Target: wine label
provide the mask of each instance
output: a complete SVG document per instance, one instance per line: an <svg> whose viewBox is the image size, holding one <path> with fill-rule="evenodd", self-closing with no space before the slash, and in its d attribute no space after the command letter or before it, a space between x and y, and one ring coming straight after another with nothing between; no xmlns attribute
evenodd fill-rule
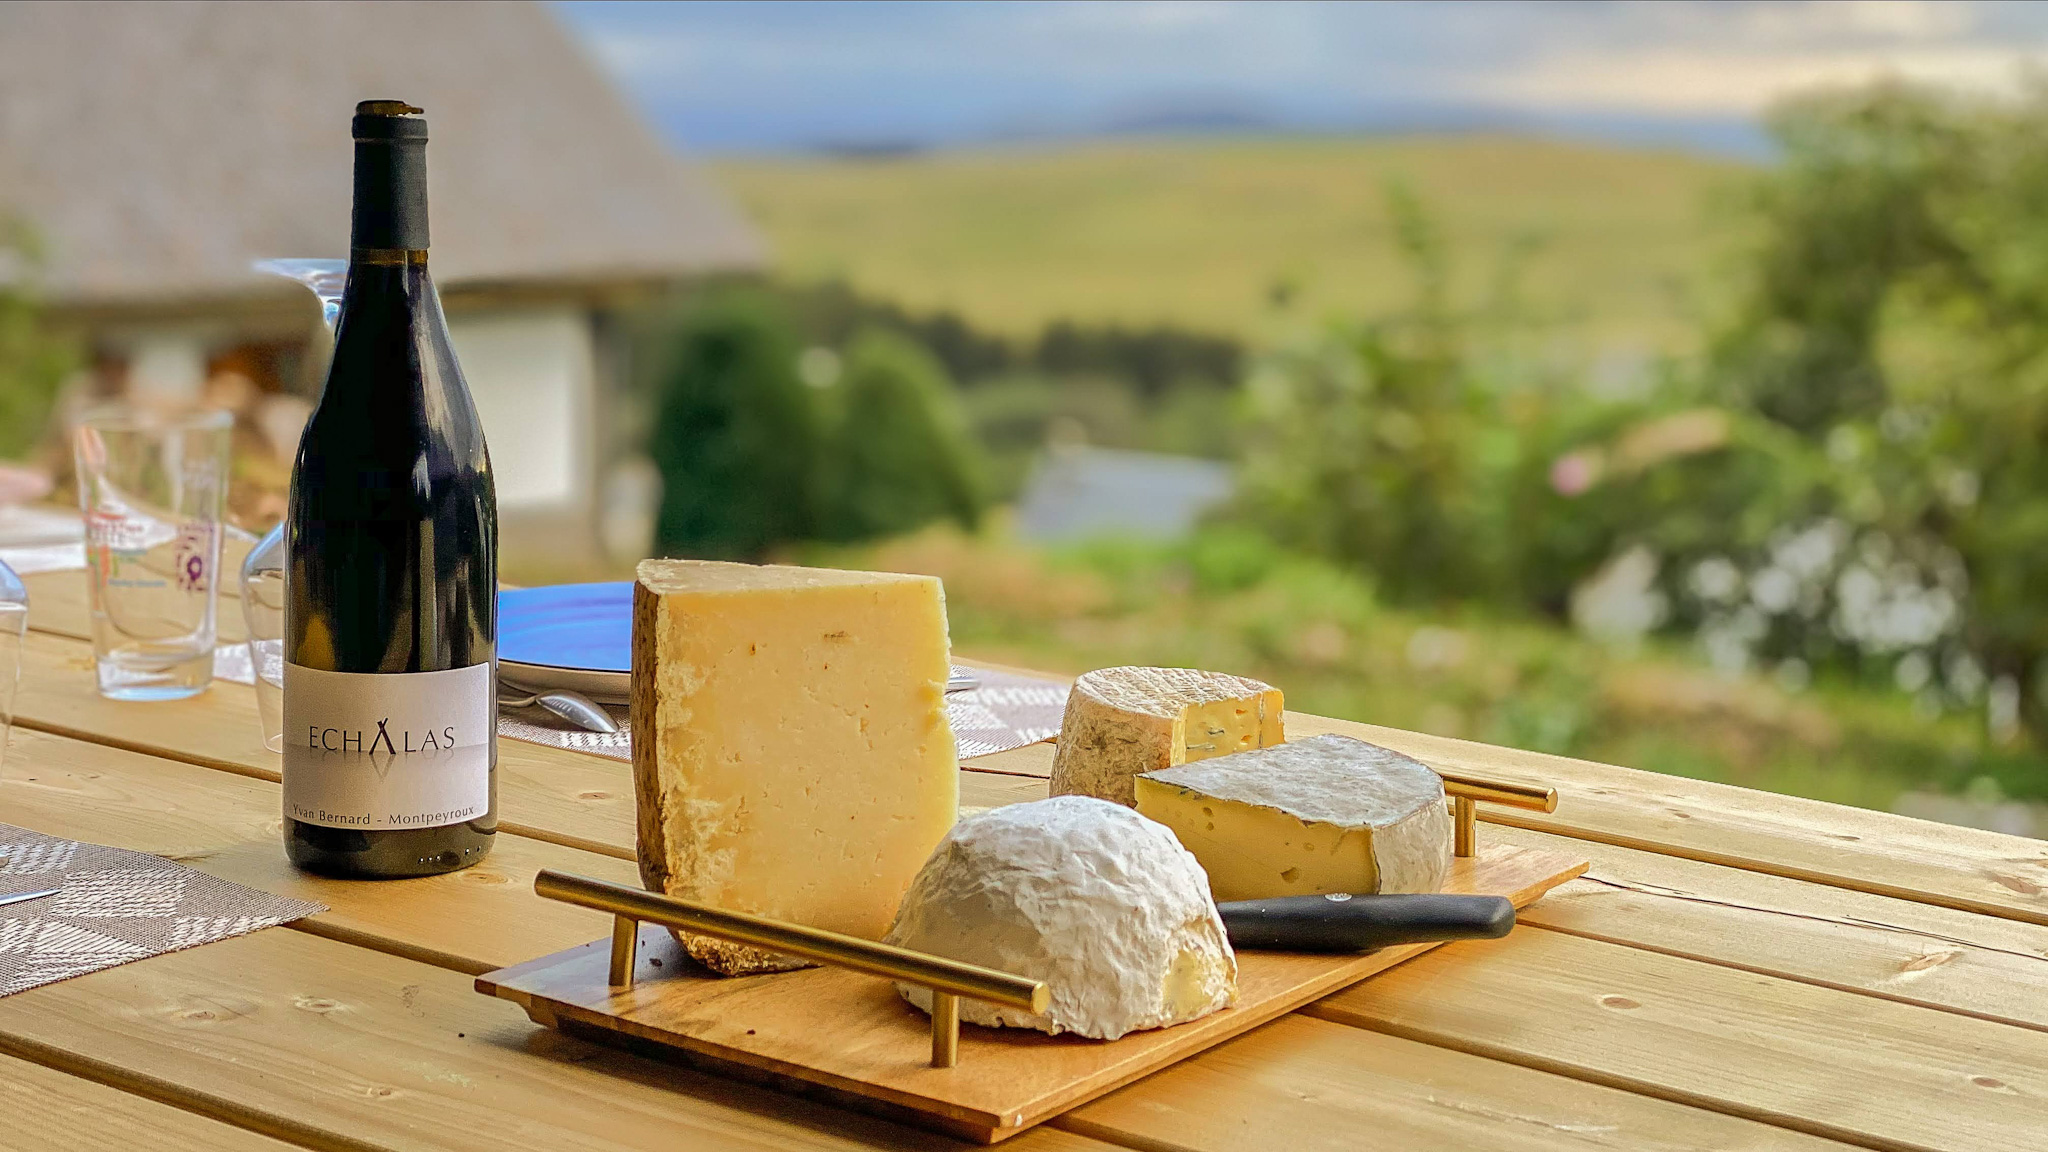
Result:
<svg viewBox="0 0 2048 1152"><path fill-rule="evenodd" d="M491 664L434 672L394 674L337 673L285 663L283 681L284 738L283 789L285 815L302 822L329 827L380 830L428 828L461 823L487 814L496 713L495 685Z"/></svg>

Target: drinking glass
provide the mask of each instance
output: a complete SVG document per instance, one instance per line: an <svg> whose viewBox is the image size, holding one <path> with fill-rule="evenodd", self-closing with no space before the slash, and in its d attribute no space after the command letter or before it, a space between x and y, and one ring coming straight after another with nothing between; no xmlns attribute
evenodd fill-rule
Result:
<svg viewBox="0 0 2048 1152"><path fill-rule="evenodd" d="M285 570L284 524L280 522L251 549L240 572L241 601L248 633L247 643L265 745L271 752L283 751L282 712L284 652Z"/></svg>
<svg viewBox="0 0 2048 1152"><path fill-rule="evenodd" d="M25 587L16 574L4 561L0 561L0 768L4 768L6 747L14 713L14 701L19 679L21 645L27 629L28 613L28 595Z"/></svg>
<svg viewBox="0 0 2048 1152"><path fill-rule="evenodd" d="M81 422L73 439L80 503L85 522L93 640L100 693L116 700L158 700L191 697L210 685L217 628L218 576L230 449L231 415L222 411L163 413L134 407L91 412Z"/></svg>

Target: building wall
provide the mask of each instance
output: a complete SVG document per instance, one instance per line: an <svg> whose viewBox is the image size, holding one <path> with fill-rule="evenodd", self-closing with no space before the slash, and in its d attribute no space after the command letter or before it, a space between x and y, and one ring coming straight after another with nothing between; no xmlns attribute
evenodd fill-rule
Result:
<svg viewBox="0 0 2048 1152"><path fill-rule="evenodd" d="M520 513L590 505L593 471L592 420L595 409L595 359L590 319L586 312L568 307L539 307L454 314L448 319L451 340L483 422L492 457L500 511Z"/></svg>

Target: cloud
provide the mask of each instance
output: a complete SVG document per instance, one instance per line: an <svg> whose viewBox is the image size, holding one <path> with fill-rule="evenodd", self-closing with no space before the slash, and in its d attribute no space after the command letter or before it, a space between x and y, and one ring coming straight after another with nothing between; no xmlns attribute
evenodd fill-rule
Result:
<svg viewBox="0 0 2048 1152"><path fill-rule="evenodd" d="M790 147L861 134L940 143L983 137L1025 122L1068 131L1114 121L1120 109L1165 107L1193 92L1214 104L1222 93L1284 127L1385 124L1432 109L1522 118L1567 115L1747 120L1776 98L1814 84L1852 83L1884 75L1994 88L2011 84L2021 68L2048 61L2048 8L2016 3L1908 0L1556 3L1533 2L1328 4L1281 0L1259 2L939 3L634 4L573 2L556 8L651 115L686 142L722 147Z"/></svg>
<svg viewBox="0 0 2048 1152"><path fill-rule="evenodd" d="M1700 116L1753 116L1790 94L1819 87L1855 85L1883 78L1898 78L1972 90L2015 91L2030 72L2048 63L2048 52L2033 48L1962 45L1883 52L1799 52L1739 53L1677 49L1632 53L1626 59L1578 54L1560 55L1512 72L1471 78L1471 92L1508 105L1543 111L1625 111Z"/></svg>

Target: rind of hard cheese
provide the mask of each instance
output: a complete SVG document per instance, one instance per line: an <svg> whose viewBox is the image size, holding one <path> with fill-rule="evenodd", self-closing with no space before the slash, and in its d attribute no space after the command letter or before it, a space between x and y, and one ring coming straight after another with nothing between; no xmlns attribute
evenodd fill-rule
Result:
<svg viewBox="0 0 2048 1152"><path fill-rule="evenodd" d="M876 939L886 930L903 891L957 814L957 755L943 702L949 663L942 588L930 577L695 561L648 561L641 564L635 592L633 742L641 875L649 889L734 910ZM679 931L676 938L694 959L726 975L785 970L804 962L741 945Z"/></svg>
<svg viewBox="0 0 2048 1152"><path fill-rule="evenodd" d="M1134 1030L1171 1026L1229 1006L1235 1000L1236 961L1199 865L1168 830L1128 809L1092 798L1070 796L999 807L961 821L937 848L905 896L887 939L892 944L1046 982L1051 997L1044 1014L962 998L961 1020L1113 1040ZM930 989L899 984L902 996L929 1012Z"/></svg>
<svg viewBox="0 0 2048 1152"><path fill-rule="evenodd" d="M1283 742L1283 695L1270 685L1248 678L1187 668L1115 667L1087 672L1075 681L1066 706L1050 781L1051 795L1087 795L1129 806L1135 804L1132 779L1139 774Z"/></svg>
<svg viewBox="0 0 2048 1152"><path fill-rule="evenodd" d="M1329 893L1432 892L1439 890L1451 860L1450 822L1441 778L1426 766L1397 752L1334 733L1147 774L1136 781L1138 811L1167 825L1203 864L1218 901Z"/></svg>

